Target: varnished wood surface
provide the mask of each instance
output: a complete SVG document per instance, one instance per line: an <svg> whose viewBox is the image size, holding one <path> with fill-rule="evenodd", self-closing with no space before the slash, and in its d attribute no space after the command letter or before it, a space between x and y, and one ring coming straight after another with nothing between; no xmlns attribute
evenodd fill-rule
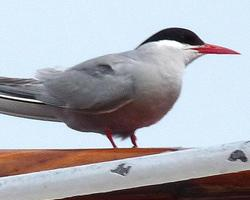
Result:
<svg viewBox="0 0 250 200"><path fill-rule="evenodd" d="M27 173L40 171L59 168L81 165L100 162L140 156L160 153L168 151L175 151L178 149L170 148L131 148L125 149L87 149L79 150L81 149L67 150L0 150L0 177Z"/></svg>
<svg viewBox="0 0 250 200"><path fill-rule="evenodd" d="M62 200L129 200L250 200L250 171L244 171L246 172L235 173L208 177L192 180L183 181L179 182L163 184L130 189L112 192L107 193L97 194L76 197L66 198Z"/></svg>
<svg viewBox="0 0 250 200"><path fill-rule="evenodd" d="M155 185L136 188L98 194L66 198L63 200L147 200L250 200L250 171L244 171L242 172L208 177L197 179L165 184ZM65 150L0 150L0 177L20 174L51 169L94 163L132 157L154 154L170 151L175 151L178 149L158 148L145 149L141 148L137 148L133 149L107 149Z"/></svg>

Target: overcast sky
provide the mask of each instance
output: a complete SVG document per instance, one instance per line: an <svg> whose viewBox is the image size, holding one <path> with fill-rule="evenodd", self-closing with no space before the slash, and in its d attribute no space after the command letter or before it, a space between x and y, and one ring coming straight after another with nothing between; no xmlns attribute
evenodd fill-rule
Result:
<svg viewBox="0 0 250 200"><path fill-rule="evenodd" d="M189 147L200 146L206 146L243 140L249 140L250 136L250 35L250 1L246 0L237 1L231 0L212 1L202 0L191 0L185 1L171 0L73 0L10 0L8 1L0 1L0 76L17 77L32 77L37 69L56 66L69 67L90 58L110 53L124 51L132 49L152 34L167 27L183 27L193 30L206 42L228 47L243 53L239 56L226 56L210 55L202 57L188 66L184 78L182 94L172 110L158 123L150 127L137 130L138 143L140 147L158 147L181 146ZM111 147L110 143L104 136L93 133L81 133L73 130L61 123L44 122L0 115L0 148L92 148ZM131 147L130 140L115 139L119 147Z"/></svg>

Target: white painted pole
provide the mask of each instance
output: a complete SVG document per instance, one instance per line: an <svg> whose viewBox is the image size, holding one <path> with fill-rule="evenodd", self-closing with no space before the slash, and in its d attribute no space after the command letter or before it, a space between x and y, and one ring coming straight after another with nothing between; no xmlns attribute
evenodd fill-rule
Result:
<svg viewBox="0 0 250 200"><path fill-rule="evenodd" d="M250 163L248 159L250 155L250 142L241 142L208 148L192 149L174 152L170 152L147 156L119 160L86 165L45 171L27 174L5 177L0 178L0 199L9 200L48 200L57 199L81 195L85 195L103 192L107 192L144 186L180 181L197 178L243 171L250 170Z"/></svg>

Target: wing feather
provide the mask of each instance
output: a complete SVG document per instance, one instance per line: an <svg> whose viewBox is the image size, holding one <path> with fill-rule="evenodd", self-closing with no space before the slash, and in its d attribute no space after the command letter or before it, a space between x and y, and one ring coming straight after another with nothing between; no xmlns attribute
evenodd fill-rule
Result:
<svg viewBox="0 0 250 200"><path fill-rule="evenodd" d="M45 88L42 93L37 95L36 98L48 104L71 109L80 109L81 111L97 113L104 112L111 112L133 101L134 85L133 77L127 73L121 73L111 64L98 59L91 60L64 71L60 71L51 69L46 69L39 72L37 78L41 81ZM113 65L117 65L117 61Z"/></svg>

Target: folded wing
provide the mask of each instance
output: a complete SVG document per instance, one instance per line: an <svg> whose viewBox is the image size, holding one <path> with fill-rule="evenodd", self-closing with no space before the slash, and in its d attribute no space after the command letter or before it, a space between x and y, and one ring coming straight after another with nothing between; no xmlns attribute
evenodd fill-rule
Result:
<svg viewBox="0 0 250 200"><path fill-rule="evenodd" d="M39 71L37 77L42 83L44 87L40 94L36 94L36 98L48 104L69 109L73 109L80 110L84 112L98 113L107 112L111 112L133 101L134 87L133 78L131 75L124 73L117 72L110 64L93 61L83 63L77 66L64 71L57 71L53 69L46 69Z"/></svg>

